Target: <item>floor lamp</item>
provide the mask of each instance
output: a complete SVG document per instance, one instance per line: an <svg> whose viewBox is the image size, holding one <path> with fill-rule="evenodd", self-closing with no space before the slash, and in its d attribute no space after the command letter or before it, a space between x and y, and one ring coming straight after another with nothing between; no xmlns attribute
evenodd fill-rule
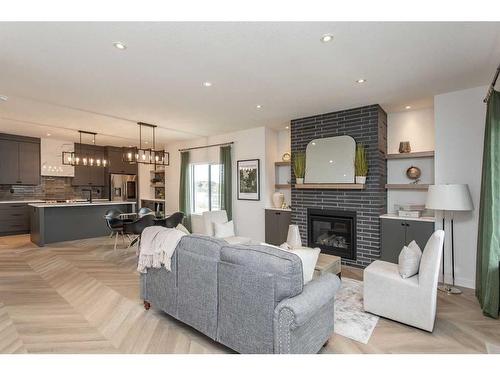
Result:
<svg viewBox="0 0 500 375"><path fill-rule="evenodd" d="M443 283L438 288L439 290L447 293L448 294L460 294L463 292L455 286L455 270L454 247L454 231L453 213L456 211L471 211L473 208L473 204L467 184L444 184L442 185L430 185L427 196L426 207L428 209L439 210L443 211L443 230L445 230L445 216L446 212L451 212L451 246L452 280L452 285L447 285L445 281L445 272L444 249L443 250Z"/></svg>

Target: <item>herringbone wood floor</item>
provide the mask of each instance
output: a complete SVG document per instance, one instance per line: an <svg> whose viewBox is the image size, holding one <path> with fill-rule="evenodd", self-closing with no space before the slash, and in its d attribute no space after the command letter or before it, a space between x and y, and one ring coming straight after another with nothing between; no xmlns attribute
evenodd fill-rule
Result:
<svg viewBox="0 0 500 375"><path fill-rule="evenodd" d="M139 276L135 271L136 261L134 249L113 251L112 240L101 238L68 242L39 248L29 242L29 236L0 237L0 353L225 353L231 351L154 308L146 312L139 297ZM432 334L381 318L367 346L335 334L323 352L328 353L483 353L492 348L500 347L500 322L482 316L472 290L466 290L462 296L439 296L436 329ZM361 278L360 270L343 268L343 276Z"/></svg>

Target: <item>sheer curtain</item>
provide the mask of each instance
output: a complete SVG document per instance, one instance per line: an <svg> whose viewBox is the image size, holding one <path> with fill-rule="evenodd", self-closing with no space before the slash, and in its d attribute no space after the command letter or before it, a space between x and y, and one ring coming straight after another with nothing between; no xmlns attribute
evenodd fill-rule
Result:
<svg viewBox="0 0 500 375"><path fill-rule="evenodd" d="M231 148L233 148L229 145L220 147L220 162L222 166L221 170L220 179L220 195L221 209L226 211L228 217L228 221L232 219L232 169Z"/></svg>
<svg viewBox="0 0 500 375"><path fill-rule="evenodd" d="M191 202L190 191L191 187L190 178L190 155L189 151L182 151L181 154L180 178L179 197L179 210L185 214L185 219L184 223L187 229L191 231Z"/></svg>
<svg viewBox="0 0 500 375"><path fill-rule="evenodd" d="M499 292L500 232L500 92L493 91L488 101L485 130L484 143L482 177L477 254L476 285L476 295L481 305L484 314L498 319L499 313Z"/></svg>

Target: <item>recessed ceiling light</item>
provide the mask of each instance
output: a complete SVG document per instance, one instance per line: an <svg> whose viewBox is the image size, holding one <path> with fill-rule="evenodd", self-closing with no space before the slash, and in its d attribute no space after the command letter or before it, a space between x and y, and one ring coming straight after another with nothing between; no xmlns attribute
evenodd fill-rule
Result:
<svg viewBox="0 0 500 375"><path fill-rule="evenodd" d="M0 100L5 101L9 100L8 99L8 96L0 95Z"/></svg>
<svg viewBox="0 0 500 375"><path fill-rule="evenodd" d="M113 42L113 46L116 48L120 50L124 50L128 47L122 42L116 41L118 42Z"/></svg>
<svg viewBox="0 0 500 375"><path fill-rule="evenodd" d="M285 126L285 129L289 129L289 126Z"/></svg>
<svg viewBox="0 0 500 375"><path fill-rule="evenodd" d="M148 144L150 142L146 141L145 140L145 144Z"/></svg>
<svg viewBox="0 0 500 375"><path fill-rule="evenodd" d="M51 133L49 133L45 134L49 137L51 136Z"/></svg>
<svg viewBox="0 0 500 375"><path fill-rule="evenodd" d="M203 82L203 86L206 87L211 87L212 85L212 83L207 81L205 82Z"/></svg>
<svg viewBox="0 0 500 375"><path fill-rule="evenodd" d="M257 105L256 106L257 109L261 109L262 107L263 106L259 104Z"/></svg>
<svg viewBox="0 0 500 375"><path fill-rule="evenodd" d="M357 79L356 82L357 83L359 84L367 82L366 81L366 79Z"/></svg>
<svg viewBox="0 0 500 375"><path fill-rule="evenodd" d="M320 38L321 42L326 43L331 42L333 39L333 35L331 34L325 34Z"/></svg>
<svg viewBox="0 0 500 375"><path fill-rule="evenodd" d="M405 105L405 109L411 109L411 106L407 105L406 107Z"/></svg>

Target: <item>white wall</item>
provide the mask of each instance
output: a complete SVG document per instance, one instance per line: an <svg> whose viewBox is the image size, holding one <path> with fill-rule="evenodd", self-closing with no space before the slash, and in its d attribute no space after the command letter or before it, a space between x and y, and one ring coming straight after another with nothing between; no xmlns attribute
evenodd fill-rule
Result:
<svg viewBox="0 0 500 375"><path fill-rule="evenodd" d="M290 130L282 130L277 133L277 137L276 142L277 142L276 149L275 158L273 162L277 161L281 161L284 153L291 151L291 145ZM276 183L287 183L291 178L290 168L284 167L278 167L275 171L275 179L277 179ZM279 189L280 192L284 193L285 201L287 205L291 205L291 189ZM272 207L273 205L271 204L267 207Z"/></svg>
<svg viewBox="0 0 500 375"><path fill-rule="evenodd" d="M462 286L474 288L475 283L476 252L482 160L484 130L486 106L482 101L488 87L480 87L438 95L434 98L436 155L435 160L435 178L437 184L452 183L467 183L471 192L474 208L472 212L455 213L454 217L455 257L455 267L456 283ZM447 273L447 282L451 281L450 273L451 267L450 253L451 245L450 232L447 227L447 236L445 240L445 258ZM437 221L437 228L441 227L441 215Z"/></svg>
<svg viewBox="0 0 500 375"><path fill-rule="evenodd" d="M412 152L431 151L435 148L434 108L426 108L424 109L410 110L388 114L388 128L387 132L388 146L388 153L399 153L399 143L402 141L409 141L411 146ZM406 170L411 166L415 166L420 168L422 172L421 183L426 184L434 184L434 160L431 158L424 158L420 159L391 159L387 161L387 182L390 184L405 184L413 181L406 177ZM425 191L407 190L388 190L387 195L387 212L394 212L394 204L425 204L427 194Z"/></svg>
<svg viewBox="0 0 500 375"><path fill-rule="evenodd" d="M66 141L49 138L41 138L40 145L40 151L41 173L42 176L74 177L74 167L69 165L64 165L62 162L62 152L74 152L74 143Z"/></svg>
<svg viewBox="0 0 500 375"><path fill-rule="evenodd" d="M151 175L150 171L153 170L153 166L148 164L138 164L138 185L139 205L142 199L154 199L154 190L151 186Z"/></svg>
<svg viewBox="0 0 500 375"><path fill-rule="evenodd" d="M265 207L271 203L271 195L274 190L274 157L276 138L276 131L261 127L242 131L207 137L185 142L167 145L167 149L170 153L170 166L166 168L166 212L173 212L178 210L179 185L180 173L180 155L178 149L233 141L232 155L233 167L232 173L233 177L233 217L236 234L249 237L256 241L265 241ZM237 178L236 161L246 159L260 159L260 171L261 197L260 201L249 201L237 200ZM191 162L218 161L219 147L191 151Z"/></svg>
<svg viewBox="0 0 500 375"><path fill-rule="evenodd" d="M387 136L388 148L388 153L399 153L399 143L402 141L410 141L411 152L430 151L434 150L435 145L434 124L434 108L426 108L417 110L410 110L402 112L388 113L388 132Z"/></svg>

